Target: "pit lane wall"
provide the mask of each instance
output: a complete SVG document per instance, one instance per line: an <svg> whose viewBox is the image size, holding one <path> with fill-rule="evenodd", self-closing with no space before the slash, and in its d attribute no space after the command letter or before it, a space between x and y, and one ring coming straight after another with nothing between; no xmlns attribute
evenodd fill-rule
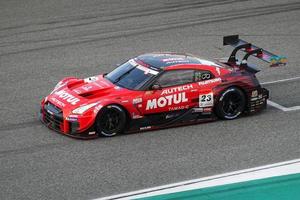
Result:
<svg viewBox="0 0 300 200"><path fill-rule="evenodd" d="M99 200L126 200L130 199L141 200L197 200L251 200L300 200L300 159L278 163L244 170L213 176L181 182L132 192L96 199Z"/></svg>

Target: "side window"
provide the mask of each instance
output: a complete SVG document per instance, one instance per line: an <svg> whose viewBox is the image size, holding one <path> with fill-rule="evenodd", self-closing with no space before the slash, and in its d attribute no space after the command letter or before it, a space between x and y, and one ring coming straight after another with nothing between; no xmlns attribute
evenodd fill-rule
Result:
<svg viewBox="0 0 300 200"><path fill-rule="evenodd" d="M176 85L180 85L189 83L194 82L194 70L171 70L173 71L168 71L163 74L158 80L157 82L159 83L161 87L168 87Z"/></svg>

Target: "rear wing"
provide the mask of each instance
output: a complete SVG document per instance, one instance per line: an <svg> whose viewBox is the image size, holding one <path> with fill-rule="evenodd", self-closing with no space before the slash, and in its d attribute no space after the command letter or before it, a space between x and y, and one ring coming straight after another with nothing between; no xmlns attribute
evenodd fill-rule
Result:
<svg viewBox="0 0 300 200"><path fill-rule="evenodd" d="M257 71L247 65L247 60L250 55L251 55L260 59L271 64L269 65L272 67L278 66L282 66L287 64L287 58L284 56L279 56L272 53L245 41L240 39L238 35L231 35L229 36L225 36L223 39L223 45L229 45L234 47L234 49L231 54L228 60L228 63L235 64L236 64L237 60L236 57L236 53L240 50L247 52L241 61L241 62L240 66L245 68L247 70L252 71L256 73Z"/></svg>

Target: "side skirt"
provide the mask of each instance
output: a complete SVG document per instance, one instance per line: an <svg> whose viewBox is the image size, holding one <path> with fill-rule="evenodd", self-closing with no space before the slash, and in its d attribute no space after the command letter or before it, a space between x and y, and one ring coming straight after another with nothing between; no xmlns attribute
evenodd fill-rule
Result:
<svg viewBox="0 0 300 200"><path fill-rule="evenodd" d="M151 130L161 129L173 127L180 126L195 124L213 121L217 120L217 118L212 111L210 112L203 112L203 109L202 111L198 108L193 108L191 109L184 110L155 114L142 117L144 118L131 120L131 122L129 128L126 132L127 133L137 132Z"/></svg>

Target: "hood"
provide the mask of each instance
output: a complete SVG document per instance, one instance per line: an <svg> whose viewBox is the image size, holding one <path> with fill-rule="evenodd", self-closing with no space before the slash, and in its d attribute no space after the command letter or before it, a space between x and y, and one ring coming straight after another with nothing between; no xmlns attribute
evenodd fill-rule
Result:
<svg viewBox="0 0 300 200"><path fill-rule="evenodd" d="M101 77L91 77L84 79L82 79L76 82L72 82L67 85L68 89L72 91L78 95L79 96L90 99L100 96L103 96L108 94L112 92L111 90L114 89L115 85L102 77L104 76L99 76Z"/></svg>
<svg viewBox="0 0 300 200"><path fill-rule="evenodd" d="M119 91L126 89L116 86L104 78L101 74L100 76L85 78L87 79L73 79L66 82L63 86L56 89L48 96L49 101L50 101L59 107L64 108L69 108L74 109L82 105L87 104L93 103L103 99L105 97L109 96L118 95Z"/></svg>

